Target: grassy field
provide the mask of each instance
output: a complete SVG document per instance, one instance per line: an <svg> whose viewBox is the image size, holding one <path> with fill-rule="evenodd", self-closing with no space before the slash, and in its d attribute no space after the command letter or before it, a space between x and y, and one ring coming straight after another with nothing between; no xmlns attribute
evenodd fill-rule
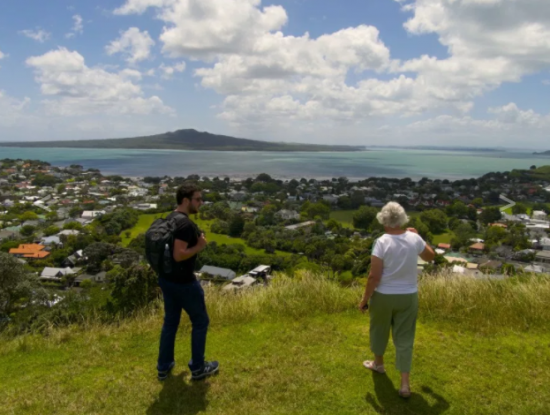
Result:
<svg viewBox="0 0 550 415"><path fill-rule="evenodd" d="M220 359L220 375L203 382L191 382L185 365L189 355L189 327L186 317L177 337L176 355L177 365L172 376L164 383L157 382L155 366L162 315L159 311L152 311L117 325L53 330L47 338L29 336L0 341L0 387L2 391L0 414L213 414L219 415L304 414L389 414L456 415L503 414L544 415L550 413L550 337L546 325L549 318L550 280L531 280L523 283L493 282L455 278L432 278L422 282L412 381L413 397L407 402L399 399L396 392L399 377L394 368L394 350L390 343L386 358L387 375L374 374L363 368L361 362L370 356L368 349L368 317L355 310L362 288L342 288L329 281L304 275L297 279L282 278L268 288L235 295L224 295L217 290L206 290L211 322L206 357Z"/></svg>
<svg viewBox="0 0 550 415"><path fill-rule="evenodd" d="M357 211L355 210L341 210L339 211L332 211L330 214L330 219L332 219L340 223L344 227L352 229L354 228L353 223L353 214Z"/></svg>
<svg viewBox="0 0 550 415"><path fill-rule="evenodd" d="M432 242L435 246L441 243L450 243L452 238L454 236L452 231L448 231L448 232L442 234L436 235L434 235Z"/></svg>
<svg viewBox="0 0 550 415"><path fill-rule="evenodd" d="M227 235L211 233L210 228L213 221L211 220L208 221L199 219L198 216L193 216L192 220L198 225L200 229L206 232L206 239L210 242L215 242L220 245L225 244L240 244L245 246L245 252L252 255L257 254L264 254L263 250L253 248L247 245L243 239L239 238L233 238ZM126 231L121 233L122 243L123 246L127 246L131 241L134 238L141 233L145 233L156 218L167 216L169 212L162 214L146 214L140 215L139 220L135 227L130 230L130 236L128 239L125 235ZM291 254L281 251L276 251L276 255L289 255Z"/></svg>

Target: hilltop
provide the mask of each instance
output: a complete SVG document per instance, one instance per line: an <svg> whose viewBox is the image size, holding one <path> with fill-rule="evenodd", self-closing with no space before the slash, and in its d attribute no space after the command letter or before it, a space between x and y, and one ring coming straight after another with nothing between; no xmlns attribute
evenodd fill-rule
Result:
<svg viewBox="0 0 550 415"><path fill-rule="evenodd" d="M200 132L193 129L184 129L155 135L127 138L62 141L7 142L0 142L0 146L9 147L68 148L122 149L151 149L174 150L197 150L220 151L306 151L310 152L327 151L356 151L363 150L363 147L338 145L334 146L310 144L271 142L238 138L229 136L212 134L207 132Z"/></svg>
<svg viewBox="0 0 550 415"><path fill-rule="evenodd" d="M504 414L546 414L550 412L550 372L550 336L545 328L549 317L550 281L547 277L494 281L446 276L422 278L420 288L420 309L412 377L413 397L406 403L397 398L398 375L394 368L394 348L389 346L386 362L388 376L370 373L360 363L368 357L368 315L362 315L355 309L363 287L342 287L330 280L301 273L292 278L279 275L270 286L230 295L213 288L205 290L212 323L208 339L207 356L221 361L221 374L204 382L192 383L185 368L189 350L189 326L183 318L176 346L177 366L172 376L162 384L156 380L155 363L162 317L159 304L129 319L110 325L90 321L64 329L51 329L46 337L24 336L0 342L0 386L4 396L0 414L54 413L59 414L254 414L394 414L451 415Z"/></svg>
<svg viewBox="0 0 550 415"><path fill-rule="evenodd" d="M545 155L550 156L550 150L542 152L535 152L532 154L537 155Z"/></svg>

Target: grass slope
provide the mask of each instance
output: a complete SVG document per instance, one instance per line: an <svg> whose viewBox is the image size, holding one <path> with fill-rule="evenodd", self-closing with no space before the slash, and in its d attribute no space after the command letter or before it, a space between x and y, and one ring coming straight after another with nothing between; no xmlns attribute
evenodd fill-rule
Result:
<svg viewBox="0 0 550 415"><path fill-rule="evenodd" d="M423 281L421 289L421 309L416 341L412 383L414 395L406 403L397 398L398 374L393 367L394 348L390 345L386 361L388 376L370 373L360 365L368 356L368 316L353 310L360 295L360 288L342 288L331 282L302 275L299 279L282 278L270 287L236 296L222 294L216 290L206 291L212 321L206 356L221 360L221 373L216 377L200 383L191 383L185 364L189 354L189 326L185 319L177 337L176 358L178 362L173 376L163 383L156 381L155 365L162 314L154 311L116 326L91 325L85 330L77 328L54 330L45 338L28 336L0 342L0 387L2 391L0 414L239 414L427 414L510 414L541 415L550 413L550 335L545 328L550 312L546 306L550 296L550 282L540 280L517 283L438 278Z"/></svg>
<svg viewBox="0 0 550 415"><path fill-rule="evenodd" d="M239 244L244 245L246 254L264 254L263 250L253 248L247 245L245 240L241 238L233 238L227 235L217 234L211 232L210 228L213 221L211 220L200 220L196 214L191 218L199 227L202 230L206 231L206 239L210 242L215 242L220 245L225 244ZM126 237L126 231L121 233L122 243L123 246L127 246L131 241L133 239L141 233L145 233L156 218L165 217L169 214L169 212L161 214L146 214L140 215L138 222L130 231L130 237ZM281 251L276 251L276 255L289 255L291 254Z"/></svg>

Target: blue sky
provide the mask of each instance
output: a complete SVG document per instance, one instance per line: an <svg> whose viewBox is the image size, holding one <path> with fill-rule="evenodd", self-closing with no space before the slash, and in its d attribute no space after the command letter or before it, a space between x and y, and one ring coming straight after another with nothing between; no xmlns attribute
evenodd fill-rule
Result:
<svg viewBox="0 0 550 415"><path fill-rule="evenodd" d="M543 0L399 0L119 0L84 2L56 0L4 1L0 18L0 141L103 138L153 134L183 128L189 128L262 140L375 145L454 145L546 149L550 122L550 2Z"/></svg>

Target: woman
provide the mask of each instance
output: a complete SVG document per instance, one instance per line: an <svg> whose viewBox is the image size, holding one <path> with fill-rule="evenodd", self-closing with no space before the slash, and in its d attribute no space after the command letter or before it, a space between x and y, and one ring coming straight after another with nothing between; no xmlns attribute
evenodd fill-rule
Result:
<svg viewBox="0 0 550 415"><path fill-rule="evenodd" d="M419 255L425 261L433 261L435 254L431 247L425 243L414 228L402 229L409 219L402 206L395 202L390 202L384 206L377 216L378 221L384 226L385 234L376 240L372 252L370 273L364 295L359 307L361 311L370 310L370 341L371 349L374 354L374 360L368 360L363 363L367 368L380 373L385 373L383 357L388 343L390 328L396 351L396 367L401 373L401 386L398 394L404 398L410 398L410 389L409 376L411 368L418 306L417 281L417 259Z"/></svg>

